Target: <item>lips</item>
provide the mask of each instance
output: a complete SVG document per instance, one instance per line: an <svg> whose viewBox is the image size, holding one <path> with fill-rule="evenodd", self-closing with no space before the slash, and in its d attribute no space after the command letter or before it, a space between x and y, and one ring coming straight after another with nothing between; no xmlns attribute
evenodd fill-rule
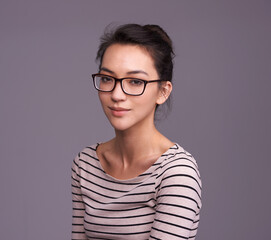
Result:
<svg viewBox="0 0 271 240"><path fill-rule="evenodd" d="M117 111L129 111L129 109L118 107L108 107L112 110Z"/></svg>
<svg viewBox="0 0 271 240"><path fill-rule="evenodd" d="M109 107L109 109L110 109L113 116L119 117L123 116L129 112L130 110L130 109L118 107Z"/></svg>

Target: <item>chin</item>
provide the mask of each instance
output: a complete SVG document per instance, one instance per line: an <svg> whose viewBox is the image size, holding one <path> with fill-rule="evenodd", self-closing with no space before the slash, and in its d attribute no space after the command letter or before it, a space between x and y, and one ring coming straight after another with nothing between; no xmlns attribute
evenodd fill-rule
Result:
<svg viewBox="0 0 271 240"><path fill-rule="evenodd" d="M116 121L110 121L110 123L115 130L116 131L124 131L129 129L133 126L130 124L125 123L127 124L123 123L122 124L119 120L119 123L118 120L114 120Z"/></svg>
<svg viewBox="0 0 271 240"><path fill-rule="evenodd" d="M134 129L135 129L139 130L142 126L146 124L148 125L147 121L145 121L146 119L139 121L135 121L135 118L134 121L131 119L112 119L114 120L109 120L112 126L115 130L116 131L125 132L123 131L128 131Z"/></svg>
<svg viewBox="0 0 271 240"><path fill-rule="evenodd" d="M106 115L111 125L115 130L116 131L125 131L138 128L141 128L141 126L146 125L144 124L149 125L150 120L152 123L153 119L154 118L150 118L151 115L146 115L148 116L143 115L139 115L131 117L132 116L116 117L112 116L110 113L106 113Z"/></svg>

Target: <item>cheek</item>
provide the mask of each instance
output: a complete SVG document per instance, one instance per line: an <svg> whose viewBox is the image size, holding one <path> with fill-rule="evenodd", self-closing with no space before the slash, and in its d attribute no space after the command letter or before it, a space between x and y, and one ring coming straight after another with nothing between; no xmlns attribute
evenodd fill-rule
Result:
<svg viewBox="0 0 271 240"><path fill-rule="evenodd" d="M138 106L136 107L140 108L141 112L144 113L148 112L149 113L155 110L156 105L157 95L153 93L154 94L150 94L142 95L142 98L140 99L136 99L138 100L134 102L135 106Z"/></svg>
<svg viewBox="0 0 271 240"><path fill-rule="evenodd" d="M99 92L98 95L100 102L102 105L102 106L107 102L106 98L107 99L106 95L103 93Z"/></svg>
<svg viewBox="0 0 271 240"><path fill-rule="evenodd" d="M108 112L108 106L109 104L108 105L109 100L108 102L108 96L107 98L106 94L100 93L98 95L100 102L102 108L106 116L108 115L107 110Z"/></svg>
<svg viewBox="0 0 271 240"><path fill-rule="evenodd" d="M157 100L158 100L160 94L160 90L159 90L158 86L153 86L153 88L149 90L150 91L146 93L149 93L145 95L145 104L149 104L153 106L155 106L157 104Z"/></svg>

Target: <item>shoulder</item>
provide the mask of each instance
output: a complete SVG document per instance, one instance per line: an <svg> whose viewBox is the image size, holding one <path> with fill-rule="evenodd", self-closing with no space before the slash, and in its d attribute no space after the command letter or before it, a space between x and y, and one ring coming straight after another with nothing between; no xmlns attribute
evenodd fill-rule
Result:
<svg viewBox="0 0 271 240"><path fill-rule="evenodd" d="M72 169L77 169L86 165L86 164L90 165L92 164L96 164L94 163L99 161L98 160L96 150L99 144L94 144L89 146L88 146L81 150L76 156L73 161L72 167L74 168Z"/></svg>
<svg viewBox="0 0 271 240"><path fill-rule="evenodd" d="M175 145L170 148L164 155L163 153L164 159L164 160L162 163L162 168L167 169L172 167L181 165L182 166L191 166L194 170L198 172L198 166L196 161L192 155L182 147L179 144L175 143Z"/></svg>
<svg viewBox="0 0 271 240"><path fill-rule="evenodd" d="M159 177L161 182L165 181L168 182L168 181L173 182L177 182L179 181L186 182L192 185L197 185L197 188L201 189L201 179L199 169L196 161L192 155L182 147L178 144L176 143L174 146L169 149L169 151L164 154L164 159L162 163L161 164Z"/></svg>
<svg viewBox="0 0 271 240"><path fill-rule="evenodd" d="M202 184L200 175L197 163L193 156L179 145L175 144L165 155L165 158L162 163L160 167L160 172L157 178L157 199L159 199L159 202L167 202L172 201L172 196L174 199L174 201L179 201L183 204L183 200L188 201L188 205L192 204L193 208L199 210L201 207L201 198Z"/></svg>

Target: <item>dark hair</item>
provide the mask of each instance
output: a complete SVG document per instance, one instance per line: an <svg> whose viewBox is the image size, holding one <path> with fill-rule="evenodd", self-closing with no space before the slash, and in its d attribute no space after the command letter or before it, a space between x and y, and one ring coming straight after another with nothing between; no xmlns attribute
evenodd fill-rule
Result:
<svg viewBox="0 0 271 240"><path fill-rule="evenodd" d="M160 26L156 25L125 24L120 26L115 29L108 30L110 29L106 28L104 34L101 38L101 42L97 53L96 60L99 61L99 67L101 67L102 60L105 52L107 48L113 44L127 44L138 45L146 49L150 54L154 61L155 67L160 79L168 81L172 81L173 69L173 59L175 55L173 51L172 42L168 35Z"/></svg>

